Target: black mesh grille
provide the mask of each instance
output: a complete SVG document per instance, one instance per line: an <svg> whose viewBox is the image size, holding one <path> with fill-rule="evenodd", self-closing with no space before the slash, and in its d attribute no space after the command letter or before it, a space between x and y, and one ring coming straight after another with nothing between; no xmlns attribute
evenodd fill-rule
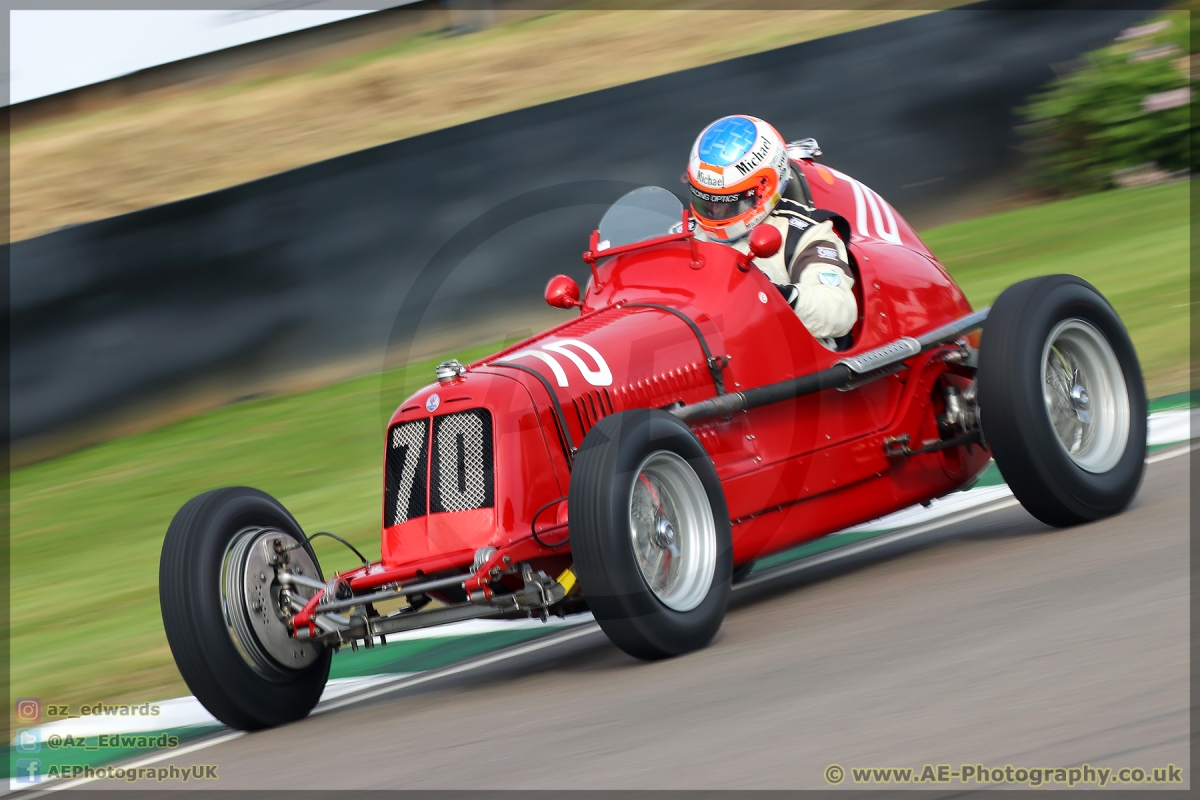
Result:
<svg viewBox="0 0 1200 800"><path fill-rule="evenodd" d="M494 463L492 421L490 413L482 408L440 416L434 419L430 492L430 512L460 511L492 507L494 503Z"/></svg>
<svg viewBox="0 0 1200 800"><path fill-rule="evenodd" d="M427 420L416 420L397 424L390 429L387 442L384 521L386 527L399 524L426 514L426 498L428 450L427 446L429 425Z"/></svg>

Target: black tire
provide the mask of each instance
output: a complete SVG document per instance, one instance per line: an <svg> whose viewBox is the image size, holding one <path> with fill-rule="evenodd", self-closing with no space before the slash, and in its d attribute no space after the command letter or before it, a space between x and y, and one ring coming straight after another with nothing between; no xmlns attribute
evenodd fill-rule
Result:
<svg viewBox="0 0 1200 800"><path fill-rule="evenodd" d="M240 652L223 615L221 582L227 550L235 537L248 528L264 528L284 532L298 541L305 539L299 525L283 506L265 493L244 486L214 490L193 498L180 509L168 528L160 560L159 591L163 622L170 648L185 682L202 705L220 721L239 730L258 730L304 718L318 702L327 681L332 651L324 647L314 661L302 669L253 667ZM315 565L316 559L309 546L304 546Z"/></svg>
<svg viewBox="0 0 1200 800"><path fill-rule="evenodd" d="M1068 275L1052 275L1023 281L1005 289L993 306L984 327L979 357L978 396L984 434L1000 471L1017 498L1032 515L1050 525L1062 527L1093 521L1120 512L1135 498L1144 472L1147 418L1145 387L1134 347L1118 315L1096 289L1082 279ZM1044 355L1051 335L1063 325L1075 325L1074 321L1083 322L1081 342L1097 330L1108 346L1125 385L1104 396L1116 399L1109 419L1120 419L1124 407L1128 425L1114 423L1113 430L1128 430L1123 452L1118 445L1100 448L1092 469L1085 469L1069 454L1054 425L1042 385L1052 386L1052 380L1043 376ZM1092 411L1104 405L1084 393ZM1096 410L1095 423L1099 425L1102 419Z"/></svg>
<svg viewBox="0 0 1200 800"><path fill-rule="evenodd" d="M724 618L731 589L732 565L731 526L722 488L711 460L689 427L665 411L635 410L606 417L588 432L576 456L570 484L569 505L572 550L578 579L591 611L608 637L621 649L638 658L652 660L675 656L706 646L716 634ZM667 606L651 589L639 568L631 536L630 505L638 469L649 456L662 451L682 458L701 484L715 532L713 571L710 583L695 583L705 593L697 606L681 612Z"/></svg>

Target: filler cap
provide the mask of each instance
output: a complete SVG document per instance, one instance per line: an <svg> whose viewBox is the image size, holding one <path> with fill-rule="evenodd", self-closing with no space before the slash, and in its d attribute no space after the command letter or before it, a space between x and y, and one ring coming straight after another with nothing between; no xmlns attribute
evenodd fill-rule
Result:
<svg viewBox="0 0 1200 800"><path fill-rule="evenodd" d="M441 362L436 368L436 374L437 380L441 383L450 383L466 375L467 370L456 358Z"/></svg>

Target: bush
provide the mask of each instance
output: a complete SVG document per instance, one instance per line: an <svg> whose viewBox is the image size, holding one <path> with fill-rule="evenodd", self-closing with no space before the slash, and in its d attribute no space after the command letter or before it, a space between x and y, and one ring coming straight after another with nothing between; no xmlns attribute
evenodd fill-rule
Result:
<svg viewBox="0 0 1200 800"><path fill-rule="evenodd" d="M1052 189L1072 194L1109 188L1139 173L1161 178L1164 174L1193 169L1196 157L1190 153L1192 90L1192 55L1189 11L1159 13L1143 24L1124 31L1112 44L1083 56L1080 68L1056 79L1017 112L1028 122L1020 130L1029 137L1038 181Z"/></svg>

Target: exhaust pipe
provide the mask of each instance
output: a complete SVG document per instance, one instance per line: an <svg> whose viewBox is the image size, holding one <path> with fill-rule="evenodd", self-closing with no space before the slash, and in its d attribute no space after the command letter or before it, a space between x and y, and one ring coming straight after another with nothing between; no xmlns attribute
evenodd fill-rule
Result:
<svg viewBox="0 0 1200 800"><path fill-rule="evenodd" d="M860 354L842 359L828 369L784 381L717 397L667 410L683 421L688 422L726 415L834 388L854 388L895 372L904 361L982 327L990 310L989 306L915 338L906 336Z"/></svg>

